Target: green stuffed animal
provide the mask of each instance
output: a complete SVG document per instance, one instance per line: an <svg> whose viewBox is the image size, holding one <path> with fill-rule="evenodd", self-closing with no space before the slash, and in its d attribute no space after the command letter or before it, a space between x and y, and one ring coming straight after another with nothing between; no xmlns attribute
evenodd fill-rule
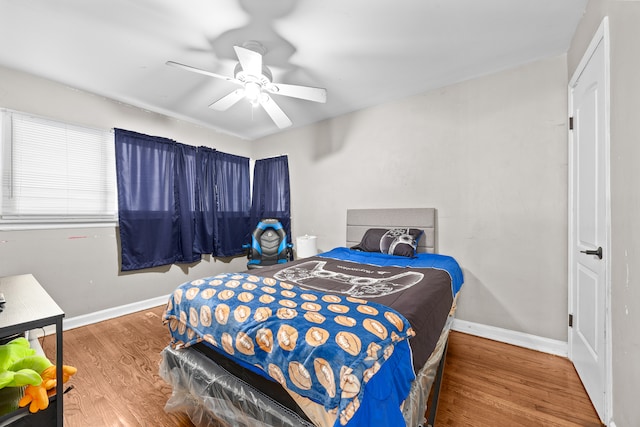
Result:
<svg viewBox="0 0 640 427"><path fill-rule="evenodd" d="M0 345L0 389L6 387L19 387L29 385L39 386L42 381L40 373L53 364L46 357L37 355L34 349L31 348L27 339L23 337L19 337L3 345Z"/></svg>

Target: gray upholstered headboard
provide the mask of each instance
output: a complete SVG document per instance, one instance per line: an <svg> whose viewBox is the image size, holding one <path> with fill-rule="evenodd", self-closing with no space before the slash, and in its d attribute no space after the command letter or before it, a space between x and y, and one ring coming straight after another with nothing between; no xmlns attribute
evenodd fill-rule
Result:
<svg viewBox="0 0 640 427"><path fill-rule="evenodd" d="M359 243L367 229L372 228L391 228L404 227L424 229L424 236L419 240L418 249L418 253L437 253L437 244L436 239L437 235L436 208L398 208L396 209L351 209L347 210L347 231L346 246L351 247Z"/></svg>

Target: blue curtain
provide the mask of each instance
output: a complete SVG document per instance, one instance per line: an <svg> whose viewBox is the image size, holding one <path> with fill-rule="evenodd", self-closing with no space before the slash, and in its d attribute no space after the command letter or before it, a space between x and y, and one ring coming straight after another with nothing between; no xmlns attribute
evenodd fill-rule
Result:
<svg viewBox="0 0 640 427"><path fill-rule="evenodd" d="M214 248L215 200L215 172L214 174L216 150L205 147L199 147L196 156L196 203L197 207L196 211L195 232L194 244L197 251L204 254L214 254Z"/></svg>
<svg viewBox="0 0 640 427"><path fill-rule="evenodd" d="M248 221L250 208L249 159L222 153L205 147L192 147L164 138L154 137L116 128L115 133L121 256L121 271L127 271L175 263L190 263L200 260L202 254L210 253L216 256L233 256L244 252L242 244L246 242L249 234Z"/></svg>
<svg viewBox="0 0 640 427"><path fill-rule="evenodd" d="M250 230L253 230L261 219L266 218L277 218L282 224L287 234L289 242L291 242L290 217L290 193L289 176L288 157L284 155L277 157L257 160L254 167L253 188Z"/></svg>
<svg viewBox="0 0 640 427"><path fill-rule="evenodd" d="M117 180L118 192L119 227L121 246L121 270L125 271L173 263L181 259L179 251L180 243L180 225L177 219L176 211L174 162L175 164L175 142L168 139L143 135L123 130L115 129L115 136Z"/></svg>
<svg viewBox="0 0 640 427"><path fill-rule="evenodd" d="M247 251L241 246L249 241L250 230L249 226L250 208L250 191L249 158L223 153L215 151L215 188L216 194L214 232L214 256L223 257L235 256Z"/></svg>
<svg viewBox="0 0 640 427"><path fill-rule="evenodd" d="M178 257L175 262L195 262L201 260L200 246L196 240L196 183L197 179L196 174L196 154L198 149L196 147L175 143L175 149L176 153L175 160L175 192L177 217L179 229L179 238Z"/></svg>

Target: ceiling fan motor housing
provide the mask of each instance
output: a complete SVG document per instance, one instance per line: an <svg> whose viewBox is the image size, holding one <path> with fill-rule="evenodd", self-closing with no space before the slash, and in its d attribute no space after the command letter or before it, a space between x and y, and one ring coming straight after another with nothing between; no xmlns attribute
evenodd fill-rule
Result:
<svg viewBox="0 0 640 427"><path fill-rule="evenodd" d="M251 81L255 81L264 86L272 82L272 74L270 70L266 66L262 65L261 75L257 76L246 73L243 69L240 63L237 63L234 69L234 75L236 79L244 83Z"/></svg>

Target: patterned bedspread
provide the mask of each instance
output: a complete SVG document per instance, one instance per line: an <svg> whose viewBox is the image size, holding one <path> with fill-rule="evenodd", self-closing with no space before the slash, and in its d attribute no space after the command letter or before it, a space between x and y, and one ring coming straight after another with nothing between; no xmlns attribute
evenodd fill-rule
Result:
<svg viewBox="0 0 640 427"><path fill-rule="evenodd" d="M353 296L390 307L403 315L410 323L417 335L409 340L416 372L424 365L433 351L453 304L455 296L463 284L463 275L459 265L452 257L438 254L419 254L414 258L377 253L370 253L341 248L337 248L316 256L260 269L260 276L271 277L302 287L344 296Z"/></svg>
<svg viewBox="0 0 640 427"><path fill-rule="evenodd" d="M172 337L172 344L178 348L204 341L232 357L257 368L286 387L322 405L329 411L336 411L340 425L347 425L357 412L364 398L365 387L394 355L394 350L405 359L400 363L394 360L393 365L409 366L409 375L413 376L407 339L415 335L410 324L399 312L373 301L336 293L327 293L294 285L286 281L244 273L223 274L186 283L177 288L168 302L164 320L168 324Z"/></svg>

